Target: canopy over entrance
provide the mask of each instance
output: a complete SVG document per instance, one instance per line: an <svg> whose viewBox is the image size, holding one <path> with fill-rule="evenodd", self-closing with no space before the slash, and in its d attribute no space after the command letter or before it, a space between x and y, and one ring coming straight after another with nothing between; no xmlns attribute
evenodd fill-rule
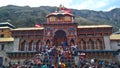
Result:
<svg viewBox="0 0 120 68"><path fill-rule="evenodd" d="M61 30L57 30L59 31L56 31L53 39L53 45L54 45L58 46L63 44L65 41L67 44L67 39L65 31Z"/></svg>

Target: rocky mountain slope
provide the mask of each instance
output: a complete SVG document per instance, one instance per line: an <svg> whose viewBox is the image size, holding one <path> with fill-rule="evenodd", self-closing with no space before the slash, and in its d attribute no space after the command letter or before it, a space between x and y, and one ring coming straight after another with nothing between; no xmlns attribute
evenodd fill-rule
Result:
<svg viewBox="0 0 120 68"><path fill-rule="evenodd" d="M45 23L46 21L46 15L50 13L55 11L56 9L56 7L45 6L35 7L24 6L24 7L12 5L10 5L6 6L0 7L0 22L4 22L8 21L9 22L17 27L32 27L37 23ZM115 31L119 29L120 27L120 8L116 8L112 10L107 12L103 11L86 10L83 10L71 9L73 14L75 15L75 22L76 22L80 25L88 25L97 24L95 25L102 24L109 24L113 26L114 30Z"/></svg>

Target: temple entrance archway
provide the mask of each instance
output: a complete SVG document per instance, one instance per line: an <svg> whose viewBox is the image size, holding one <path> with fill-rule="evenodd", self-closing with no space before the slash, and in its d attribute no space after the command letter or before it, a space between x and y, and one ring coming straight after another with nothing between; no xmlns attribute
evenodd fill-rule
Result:
<svg viewBox="0 0 120 68"><path fill-rule="evenodd" d="M58 46L64 44L62 43L67 43L67 39L65 31L61 30L57 30L59 31L56 31L54 36L53 39L53 45L54 45Z"/></svg>

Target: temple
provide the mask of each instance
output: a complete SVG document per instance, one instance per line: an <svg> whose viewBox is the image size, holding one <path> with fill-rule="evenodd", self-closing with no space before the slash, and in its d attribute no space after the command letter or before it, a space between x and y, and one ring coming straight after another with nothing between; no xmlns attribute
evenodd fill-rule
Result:
<svg viewBox="0 0 120 68"><path fill-rule="evenodd" d="M77 45L79 54L80 53L85 53L85 58L89 60L90 59L95 58L103 60L112 61L117 61L118 58L116 58L117 49L111 49L115 47L111 41L115 41L112 34L112 36L111 37L112 31L112 26L108 25L88 25L84 26L82 25L78 25L78 24L74 22L75 17L71 12L71 10L61 6L59 9L52 13L50 13L46 16L47 20L47 22L43 24L39 25L37 26L39 27L19 28L13 28L9 27L11 35L12 38L8 39L5 40L7 41L1 40L3 38L0 38L0 44L2 47L1 49L4 50L3 47L3 43L2 45L1 43L6 42L12 42L11 46L10 44L9 46L13 49L8 51L7 51L5 56L2 56L8 59L5 61L17 62L19 61L24 62L24 60L28 60L30 59L40 52L41 52L43 46L44 47L45 45L50 46L59 46L63 45L67 47L71 47L73 44L76 45ZM120 42L120 39L116 39L119 40ZM0 29L2 28L3 29L1 26ZM3 37L3 35L0 36ZM111 45L112 43L112 47Z"/></svg>

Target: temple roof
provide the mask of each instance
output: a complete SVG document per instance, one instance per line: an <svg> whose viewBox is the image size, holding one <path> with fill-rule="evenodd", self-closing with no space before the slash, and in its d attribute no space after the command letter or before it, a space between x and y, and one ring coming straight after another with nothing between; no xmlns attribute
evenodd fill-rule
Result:
<svg viewBox="0 0 120 68"><path fill-rule="evenodd" d="M34 27L29 28L31 27L27 28L20 28L12 29L13 31L20 30L43 30L45 28L43 27L38 27L40 28Z"/></svg>
<svg viewBox="0 0 120 68"><path fill-rule="evenodd" d="M2 22L1 24L0 22L0 27L4 27L15 28L15 26L14 26L8 22Z"/></svg>
<svg viewBox="0 0 120 68"><path fill-rule="evenodd" d="M9 29L9 27L7 26L3 27L0 27L0 29Z"/></svg>
<svg viewBox="0 0 120 68"><path fill-rule="evenodd" d="M66 12L54 12L49 14L45 17L48 17L52 15L56 16L59 15L66 15L75 16L73 14Z"/></svg>
<svg viewBox="0 0 120 68"><path fill-rule="evenodd" d="M88 25L86 26L78 26L78 28L98 28L109 27L113 27L109 25Z"/></svg>
<svg viewBox="0 0 120 68"><path fill-rule="evenodd" d="M75 16L71 13L71 9L69 9L65 7L62 5L60 5L59 8L57 8L55 12L49 14L45 17L48 17L52 15L55 16L65 16L63 15Z"/></svg>
<svg viewBox="0 0 120 68"><path fill-rule="evenodd" d="M120 40L120 34L113 34L111 35L110 36L110 40Z"/></svg>

